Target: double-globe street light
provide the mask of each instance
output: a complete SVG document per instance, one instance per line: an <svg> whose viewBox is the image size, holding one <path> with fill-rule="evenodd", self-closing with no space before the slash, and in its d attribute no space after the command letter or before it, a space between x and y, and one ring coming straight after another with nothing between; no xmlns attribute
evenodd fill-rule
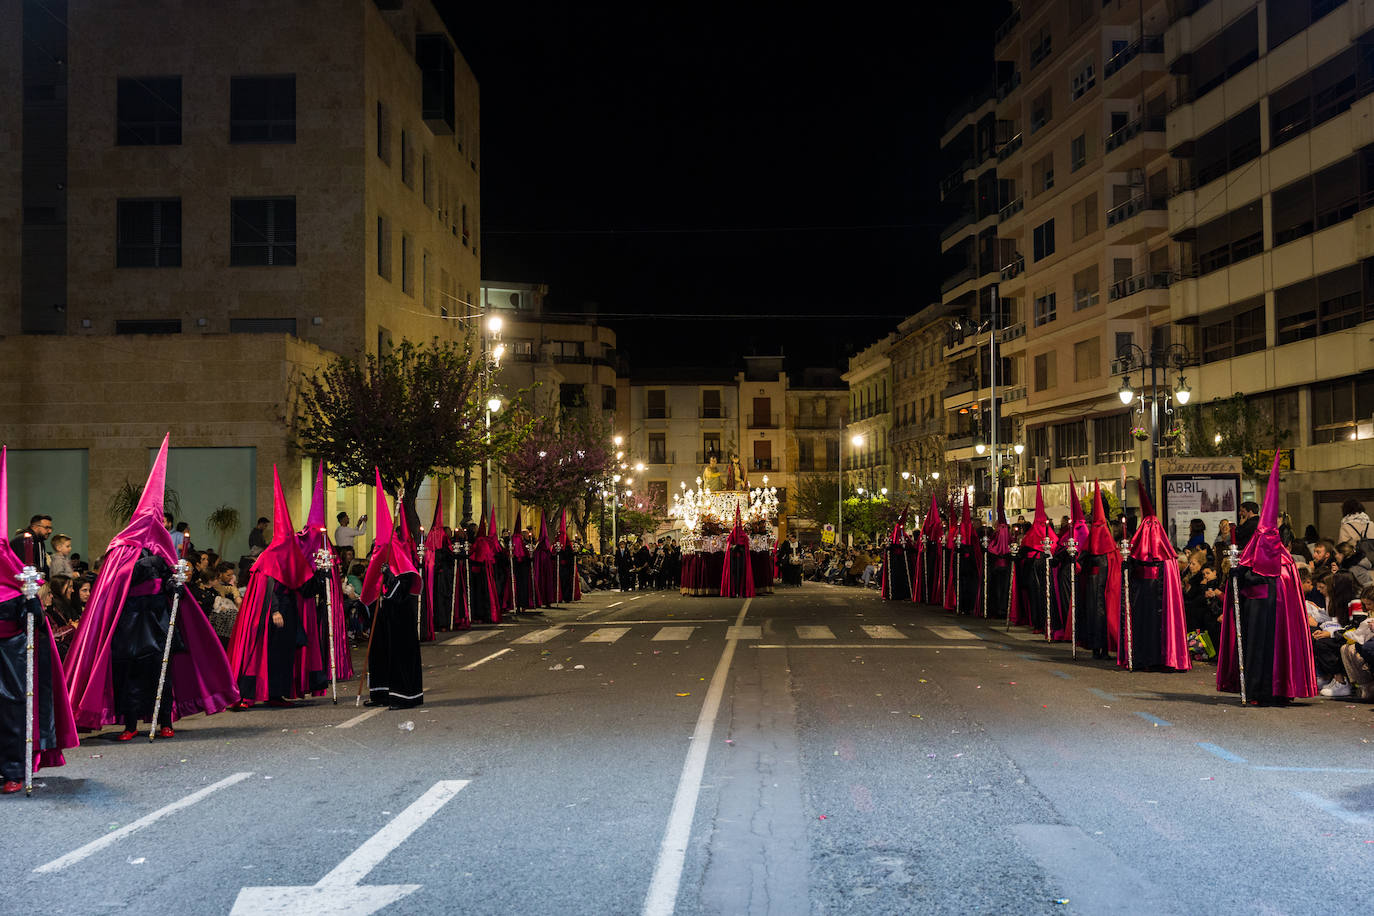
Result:
<svg viewBox="0 0 1374 916"><path fill-rule="evenodd" d="M1192 392L1182 371L1199 363L1198 357L1181 344L1172 343L1162 347L1153 347L1148 351L1133 342L1122 346L1112 368L1113 374L1120 373L1123 379L1118 394L1123 405L1129 406L1138 400L1143 414L1143 403L1148 398L1151 410L1150 454L1148 471L1141 474L1152 497L1156 498L1154 479L1159 446L1160 428L1160 403L1164 400L1166 416L1173 413L1172 401L1184 406L1190 401ZM1141 384L1138 388L1131 385L1130 375L1137 370L1141 372ZM1178 373L1177 384L1170 390L1167 376L1171 369ZM1159 374L1162 370L1165 393L1161 395ZM1147 370L1149 374L1149 395L1145 393Z"/></svg>

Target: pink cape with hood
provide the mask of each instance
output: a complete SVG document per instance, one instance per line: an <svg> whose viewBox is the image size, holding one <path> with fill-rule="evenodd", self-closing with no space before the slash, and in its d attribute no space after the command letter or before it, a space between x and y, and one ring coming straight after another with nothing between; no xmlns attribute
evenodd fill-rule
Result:
<svg viewBox="0 0 1374 916"><path fill-rule="evenodd" d="M494 624L501 621L500 599L495 580L496 543L498 539L489 533L487 519L482 517L477 534L469 553L470 576L482 578L486 585L487 595L487 608L470 608L468 618L471 622L476 611L481 610Z"/></svg>
<svg viewBox="0 0 1374 916"><path fill-rule="evenodd" d="M532 600L535 607L550 607L557 603L557 574L554 566L556 559L549 543L546 517L541 512L539 536L533 551L533 561L532 566L534 575L535 589Z"/></svg>
<svg viewBox="0 0 1374 916"><path fill-rule="evenodd" d="M382 567L387 566L394 577L410 575L409 594L420 594L422 582L413 560L413 553L402 539L406 537L404 515L402 508L403 533L399 538L394 529L394 525L379 471L374 468L376 499L377 533L365 575L360 599L364 604L371 605L378 600L382 587Z"/></svg>
<svg viewBox="0 0 1374 916"><path fill-rule="evenodd" d="M974 561L976 588L972 605L978 613L982 613L982 573L985 560L983 548L972 520L969 498L965 490L961 515L957 528L957 532L961 545L972 546L972 556ZM952 577L958 575L959 564L957 550L955 556L956 560L952 565ZM963 596L956 593L956 599L962 603Z"/></svg>
<svg viewBox="0 0 1374 916"><path fill-rule="evenodd" d="M1069 480L1070 512L1070 523L1059 533L1055 549L1057 553L1063 550L1067 561L1067 542L1072 537L1077 546L1077 554L1074 560L1077 580L1081 586L1082 568L1081 557L1087 546L1089 534L1089 527L1085 519L1073 475L1070 471ZM1052 637L1056 640L1069 640L1074 632L1073 619L1073 605L1060 608L1060 618L1063 622L1063 629L1055 632ZM1056 584L1052 589L1052 597L1057 607L1061 600L1060 591Z"/></svg>
<svg viewBox="0 0 1374 916"><path fill-rule="evenodd" d="M559 540L560 550L570 552L572 548L567 534L567 514L565 509L560 515L560 525ZM572 601L581 600L582 596L580 588L580 576L578 572L578 559L573 555L571 564L573 573L572 586ZM493 509L493 527L495 525Z"/></svg>
<svg viewBox="0 0 1374 916"><path fill-rule="evenodd" d="M995 617L1006 615L1010 621L1017 612L1017 590L1014 562L1010 562L1013 534L1006 517L1004 491L999 487L998 496L998 521L985 553L984 562L992 562L992 558L1008 560L1008 607L996 609Z"/></svg>
<svg viewBox="0 0 1374 916"><path fill-rule="evenodd" d="M942 577L943 583L943 607L948 611L954 611L957 597L954 581L956 568L955 557L955 539L956 535L962 538L961 526L956 514L956 507L952 499L949 506L949 519L945 531L942 556L944 564Z"/></svg>
<svg viewBox="0 0 1374 916"><path fill-rule="evenodd" d="M1273 696L1295 698L1316 696L1318 692L1310 631L1306 616L1305 604L1296 567L1291 555L1283 546L1278 532L1279 468L1280 454L1276 453L1267 486L1259 524L1240 556L1238 563L1259 575L1275 578L1274 655L1272 677ZM1235 609L1233 602L1233 590L1228 583L1225 589L1222 626L1218 649L1217 690L1225 692L1240 692L1240 682L1236 642ZM1248 641L1249 633L1241 633Z"/></svg>
<svg viewBox="0 0 1374 916"><path fill-rule="evenodd" d="M33 773L44 767L59 767L65 764L63 749L78 747L79 739L67 688L67 683L60 655L49 627L45 632L50 663L49 680L53 705L56 747L41 750L41 698L37 689L31 700L33 708ZM0 601L8 601L22 596L18 577L24 566L10 546L8 539L0 536ZM0 532L8 532L7 448L0 445ZM26 632L26 624L22 617L16 622L0 622L0 638L10 638Z"/></svg>
<svg viewBox="0 0 1374 916"><path fill-rule="evenodd" d="M332 614L335 650L336 680L349 680L354 677L347 637L341 576L338 559L328 535L326 520L326 494L325 467L322 462L318 469L306 526L297 536L302 551L313 568L315 552L323 548L329 550L332 559L326 580L326 587L329 591L328 606ZM318 653L319 668L327 678L329 665L327 629L322 632L319 598L311 598L302 603L302 607L311 658ZM314 695L324 695L325 689L316 689Z"/></svg>
<svg viewBox="0 0 1374 916"><path fill-rule="evenodd" d="M1105 592L1108 638L1108 650L1113 653L1117 651L1120 630L1121 592L1122 583L1120 554L1114 541L1102 499L1099 479L1095 485L1093 516L1089 529L1085 552L1090 555L1102 555L1107 557L1107 580Z"/></svg>
<svg viewBox="0 0 1374 916"><path fill-rule="evenodd" d="M728 539L727 548L725 552L719 593L721 597L731 598L755 596L753 571L750 555L750 543L749 538L742 525L739 506L736 504L736 516L734 525ZM733 547L744 546L744 572L742 592L735 594L732 585L732 574Z"/></svg>
<svg viewBox="0 0 1374 916"><path fill-rule="evenodd" d="M1191 658L1187 649L1186 618L1176 551L1156 514L1142 480L1137 482L1141 505L1142 521L1132 541L1131 557L1138 561L1161 562L1163 611L1161 643L1164 665L1175 670L1190 670ZM1118 666L1127 667L1130 660L1131 634L1123 624L1119 630L1121 644L1117 661Z"/></svg>
<svg viewBox="0 0 1374 916"><path fill-rule="evenodd" d="M921 526L921 534L917 558L917 569L919 574L915 584L916 600L929 605L938 605L942 603L943 587L943 568L941 558L941 540L943 532L936 495L932 492L930 509ZM927 574L927 564L933 564L935 571L931 574Z"/></svg>
<svg viewBox="0 0 1374 916"><path fill-rule="evenodd" d="M130 588L133 567L145 548L172 566L178 561L170 533L164 528L163 501L169 436L165 437L137 506L127 526L110 543L77 634L67 656L67 683L77 727L94 730L120 720L115 708L110 645ZM239 700L236 683L220 640L190 591L185 587L181 588L176 626L188 651L171 655L168 675L173 685L174 701L171 712L172 720L199 712L213 715Z"/></svg>
<svg viewBox="0 0 1374 916"><path fill-rule="evenodd" d="M1041 482L1037 479L1035 507L1032 525L1021 538L1018 559L1023 560L1028 559L1037 561L1045 556L1044 539L1051 534L1050 522L1045 509ZM1029 591L1018 588L1018 599L1014 606L1016 611L1010 623L1017 625L1024 625L1038 627L1038 621L1033 620L1027 605L1031 600L1040 600L1040 589L1036 589L1035 599L1031 599Z"/></svg>
<svg viewBox="0 0 1374 916"><path fill-rule="evenodd" d="M452 551L451 540L443 524L443 488L439 486L431 528L424 536L425 552L423 559L422 624L421 641L432 641L435 637L436 626L435 619L447 620L451 615L451 608L440 608L437 616L435 607L438 567L440 551Z"/></svg>
<svg viewBox="0 0 1374 916"><path fill-rule="evenodd" d="M252 565L249 579L231 637L229 651L230 668L238 678L253 677L255 695L242 697L247 701L264 701L268 699L268 657L271 591L274 581L297 591L310 580L314 571L297 538L282 489L278 472L274 465L273 540ZM327 664L321 661L317 626L305 610L303 600L299 608L302 626L306 633L306 644L294 653L291 698L303 697L308 694L311 674L327 670Z"/></svg>

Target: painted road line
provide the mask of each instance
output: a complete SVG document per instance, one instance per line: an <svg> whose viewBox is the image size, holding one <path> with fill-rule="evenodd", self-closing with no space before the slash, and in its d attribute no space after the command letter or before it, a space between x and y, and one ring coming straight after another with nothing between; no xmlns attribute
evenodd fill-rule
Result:
<svg viewBox="0 0 1374 916"><path fill-rule="evenodd" d="M460 670L465 671L472 670L479 666L484 664L509 652L513 651L509 646L462 667Z"/></svg>
<svg viewBox="0 0 1374 916"><path fill-rule="evenodd" d="M953 640L977 640L983 638L978 635L962 627L956 626L928 626L927 628L933 633L941 638Z"/></svg>
<svg viewBox="0 0 1374 916"><path fill-rule="evenodd" d="M463 788L469 784L469 780L446 780L437 783L312 886L270 886L241 888L230 916L299 913L339 913L368 914L384 908L420 889L423 885L360 885L361 881L392 852Z"/></svg>
<svg viewBox="0 0 1374 916"><path fill-rule="evenodd" d="M387 706L379 706L368 710L336 726L335 729L344 729L351 728L372 717L386 711Z"/></svg>
<svg viewBox="0 0 1374 916"><path fill-rule="evenodd" d="M651 641L682 641L689 640L697 627L692 626L664 626L653 636Z"/></svg>
<svg viewBox="0 0 1374 916"><path fill-rule="evenodd" d="M820 642L781 644L760 644L753 647L759 649L918 649L942 651L975 650L987 650L989 646L981 645L919 644L915 643L887 643L871 642L841 644L843 643Z"/></svg>
<svg viewBox="0 0 1374 916"><path fill-rule="evenodd" d="M708 752L729 670L739 639L737 635L727 635L726 644L710 683L691 741L671 810L656 865L642 911L643 916L670 916L674 911ZM748 597L744 602L734 625L727 633L739 633L753 599Z"/></svg>
<svg viewBox="0 0 1374 916"><path fill-rule="evenodd" d="M756 640L762 638L762 626L736 626L728 627L726 635L727 640Z"/></svg>
<svg viewBox="0 0 1374 916"><path fill-rule="evenodd" d="M1239 764L1243 764L1247 763L1246 759L1214 744L1207 742L1196 742L1198 747L1219 758L1228 762Z"/></svg>
<svg viewBox="0 0 1374 916"><path fill-rule="evenodd" d="M1321 767L1309 766L1261 766L1255 765L1250 768L1257 771L1280 772L1313 773L1340 774L1369 774L1374 773L1374 769L1364 768Z"/></svg>
<svg viewBox="0 0 1374 916"><path fill-rule="evenodd" d="M611 604L607 605L605 609L608 610L622 605L626 602L622 601L618 601Z"/></svg>
<svg viewBox="0 0 1374 916"><path fill-rule="evenodd" d="M483 630L481 631L470 631L448 640L444 641L442 645L450 646L459 645L471 645L484 640L496 634L498 630Z"/></svg>
<svg viewBox="0 0 1374 916"><path fill-rule="evenodd" d="M1113 702L1118 701L1118 697L1099 688L1088 688L1088 691L1101 699Z"/></svg>
<svg viewBox="0 0 1374 916"><path fill-rule="evenodd" d="M828 626L810 625L798 625L796 628L798 638L804 639L827 640L836 639L835 635Z"/></svg>
<svg viewBox="0 0 1374 916"><path fill-rule="evenodd" d="M629 599L631 601L639 600L646 596L640 595L636 595Z"/></svg>
<svg viewBox="0 0 1374 916"><path fill-rule="evenodd" d="M544 629L538 630L512 640L512 644L538 644L547 642L566 632L566 628L560 627L550 627Z"/></svg>
<svg viewBox="0 0 1374 916"><path fill-rule="evenodd" d="M1156 726L1163 727L1171 727L1173 724L1143 711L1135 711L1135 715Z"/></svg>
<svg viewBox="0 0 1374 916"><path fill-rule="evenodd" d="M53 873L79 862L169 815L193 805L217 791L242 781L253 775L253 772L239 772L194 792L183 798L148 814L71 852L34 869L35 873Z"/></svg>
<svg viewBox="0 0 1374 916"><path fill-rule="evenodd" d="M1369 824L1369 819L1357 813L1347 810L1336 803L1313 793L1304 790L1292 789L1292 793L1297 797L1313 805L1321 810L1346 823L1358 825Z"/></svg>
<svg viewBox="0 0 1374 916"><path fill-rule="evenodd" d="M603 627L594 631L582 639L581 642L586 643L614 643L624 636L629 631L630 627Z"/></svg>
<svg viewBox="0 0 1374 916"><path fill-rule="evenodd" d="M693 626L711 623L731 623L729 618L696 618L684 617L680 620L686 621L690 620ZM616 625L623 626L661 624L665 622L661 619L656 620L616 620ZM559 626L568 627L602 626L604 622L593 621L589 622L563 621Z"/></svg>
<svg viewBox="0 0 1374 916"><path fill-rule="evenodd" d="M1035 640L1044 642L1044 638L1042 634L1038 634L1027 631L1017 630L1011 630L1002 632L1015 639L1026 641Z"/></svg>
<svg viewBox="0 0 1374 916"><path fill-rule="evenodd" d="M876 639L908 639L909 637L895 626L879 625L865 625L860 627L869 637Z"/></svg>

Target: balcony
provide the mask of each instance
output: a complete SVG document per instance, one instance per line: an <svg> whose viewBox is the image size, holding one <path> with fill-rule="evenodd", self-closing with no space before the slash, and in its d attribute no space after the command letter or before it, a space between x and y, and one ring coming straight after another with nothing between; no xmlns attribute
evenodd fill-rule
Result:
<svg viewBox="0 0 1374 916"><path fill-rule="evenodd" d="M1013 216L1021 212L1024 208L1026 195L1024 193L1015 198L1000 209L998 215L1000 223L1008 220Z"/></svg>
<svg viewBox="0 0 1374 916"><path fill-rule="evenodd" d="M1121 204L1108 210L1106 216L1107 231L1105 237L1106 244L1128 244L1142 241L1155 233L1166 230L1168 225L1167 198L1162 195L1147 195L1141 194L1133 197Z"/></svg>
<svg viewBox="0 0 1374 916"><path fill-rule="evenodd" d="M1027 395L1027 389L1024 385L1004 389L1000 397L1000 401L1004 403L1008 403L1025 399Z"/></svg>
<svg viewBox="0 0 1374 916"><path fill-rule="evenodd" d="M1021 74L1019 70L1013 72L1011 76L1005 81L999 84L996 88L997 101L1002 101L1021 85Z"/></svg>
<svg viewBox="0 0 1374 916"><path fill-rule="evenodd" d="M1119 129L1108 134L1104 142L1104 152L1110 153L1119 148L1142 133L1142 131L1163 134L1165 130L1165 118L1157 116L1137 119ZM1159 149L1163 148L1163 139L1161 135Z"/></svg>
<svg viewBox="0 0 1374 916"><path fill-rule="evenodd" d="M1025 322L1019 322L1000 331L1000 342L1004 344L1017 339L1024 337L1026 333L1026 327Z"/></svg>
<svg viewBox="0 0 1374 916"><path fill-rule="evenodd" d="M1018 5L1011 13L1008 18L1001 23L995 33L994 45L999 46L1012 32L1021 21L1021 11Z"/></svg>
<svg viewBox="0 0 1374 916"><path fill-rule="evenodd" d="M1162 35L1146 35L1132 43L1105 62L1103 67L1104 81L1110 80L1113 76L1120 72L1133 60L1142 54L1164 54L1164 40Z"/></svg>
<svg viewBox="0 0 1374 916"><path fill-rule="evenodd" d="M947 196L965 182L965 171L974 168L976 164L972 158L966 158L950 173L941 180L940 191L942 198Z"/></svg>
<svg viewBox="0 0 1374 916"><path fill-rule="evenodd" d="M797 415L790 421L793 429L838 429L843 423L843 417L832 417L809 415Z"/></svg>
<svg viewBox="0 0 1374 916"><path fill-rule="evenodd" d="M974 391L976 387L976 380L971 376L965 378L952 381L946 385L942 392L942 397L946 399L957 396L964 393Z"/></svg>
<svg viewBox="0 0 1374 916"><path fill-rule="evenodd" d="M698 419L728 419L728 410L723 407L698 407Z"/></svg>
<svg viewBox="0 0 1374 916"><path fill-rule="evenodd" d="M976 214L971 208L959 213L950 224L943 229L940 235L941 244L956 235L963 229L975 222L977 218Z"/></svg>
<svg viewBox="0 0 1374 916"><path fill-rule="evenodd" d="M749 469L753 471L760 471L767 472L776 470L781 471L781 466L780 461L776 461L772 458L767 458L755 457L750 460Z"/></svg>
<svg viewBox="0 0 1374 916"><path fill-rule="evenodd" d="M1141 273L1114 283L1108 288L1108 302L1119 303L1115 310L1120 317L1140 317L1156 310L1167 310L1170 306L1168 289L1173 277L1172 272L1166 270Z"/></svg>
<svg viewBox="0 0 1374 916"><path fill-rule="evenodd" d="M1014 259L1001 269L1000 274L1001 279L1005 281L1013 279L1020 275L1025 270L1025 260L1024 256L1018 254Z"/></svg>
<svg viewBox="0 0 1374 916"><path fill-rule="evenodd" d="M746 427L750 429L775 429L781 427L781 414L777 413L768 414L764 413L759 414L751 413L746 417Z"/></svg>
<svg viewBox="0 0 1374 916"><path fill-rule="evenodd" d="M946 452L968 448L973 448L975 437L971 435L950 436L946 442Z"/></svg>
<svg viewBox="0 0 1374 916"><path fill-rule="evenodd" d="M645 464L652 465L669 465L676 464L676 452L658 452L651 450Z"/></svg>
<svg viewBox="0 0 1374 916"><path fill-rule="evenodd" d="M1018 132L1005 142L998 151L997 158L999 162L1004 162L1022 147L1023 143L1023 138L1022 134Z"/></svg>
<svg viewBox="0 0 1374 916"><path fill-rule="evenodd" d="M977 269L975 265L969 265L953 274L944 280L941 285L941 294L944 295L964 283L975 279L977 275Z"/></svg>

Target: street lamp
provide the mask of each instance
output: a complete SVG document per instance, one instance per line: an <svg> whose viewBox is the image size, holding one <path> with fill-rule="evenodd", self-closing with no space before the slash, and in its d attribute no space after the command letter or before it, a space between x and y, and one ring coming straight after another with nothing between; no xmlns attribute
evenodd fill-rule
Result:
<svg viewBox="0 0 1374 916"><path fill-rule="evenodd" d="M1117 393L1123 405L1127 405L1131 404L1135 397L1135 393L1131 387L1128 378L1123 375L1121 387Z"/></svg>
<svg viewBox="0 0 1374 916"><path fill-rule="evenodd" d="M843 457L841 453L839 474L837 511L838 515L837 542L837 547L843 544L843 484L844 478ZM862 434L854 434L850 439L853 449L861 448L865 441ZM857 491L862 495L862 487ZM841 452L843 440L841 439Z"/></svg>
<svg viewBox="0 0 1374 916"><path fill-rule="evenodd" d="M1191 390L1186 381L1185 377L1180 374L1178 386L1174 389L1174 396L1180 405L1185 405L1189 402L1191 395Z"/></svg>
<svg viewBox="0 0 1374 916"><path fill-rule="evenodd" d="M1179 404L1186 404L1191 398L1191 389L1181 371L1198 363L1198 357L1181 344L1173 343L1147 350L1134 343L1127 343L1121 348L1112 370L1122 372L1122 385L1118 392L1123 404L1130 405L1138 396L1143 406L1146 395L1131 386L1130 374L1137 369L1141 371L1141 390L1145 387L1145 371L1149 371L1149 399L1151 408L1150 463L1151 474L1141 474L1150 493L1154 495L1153 471L1158 453L1160 433L1160 416L1159 407L1161 399L1168 401L1165 408L1167 414L1173 414L1171 402L1176 399ZM1168 385L1168 373L1171 369L1179 373L1176 387L1170 389ZM1163 370L1166 393L1161 398L1159 373Z"/></svg>

